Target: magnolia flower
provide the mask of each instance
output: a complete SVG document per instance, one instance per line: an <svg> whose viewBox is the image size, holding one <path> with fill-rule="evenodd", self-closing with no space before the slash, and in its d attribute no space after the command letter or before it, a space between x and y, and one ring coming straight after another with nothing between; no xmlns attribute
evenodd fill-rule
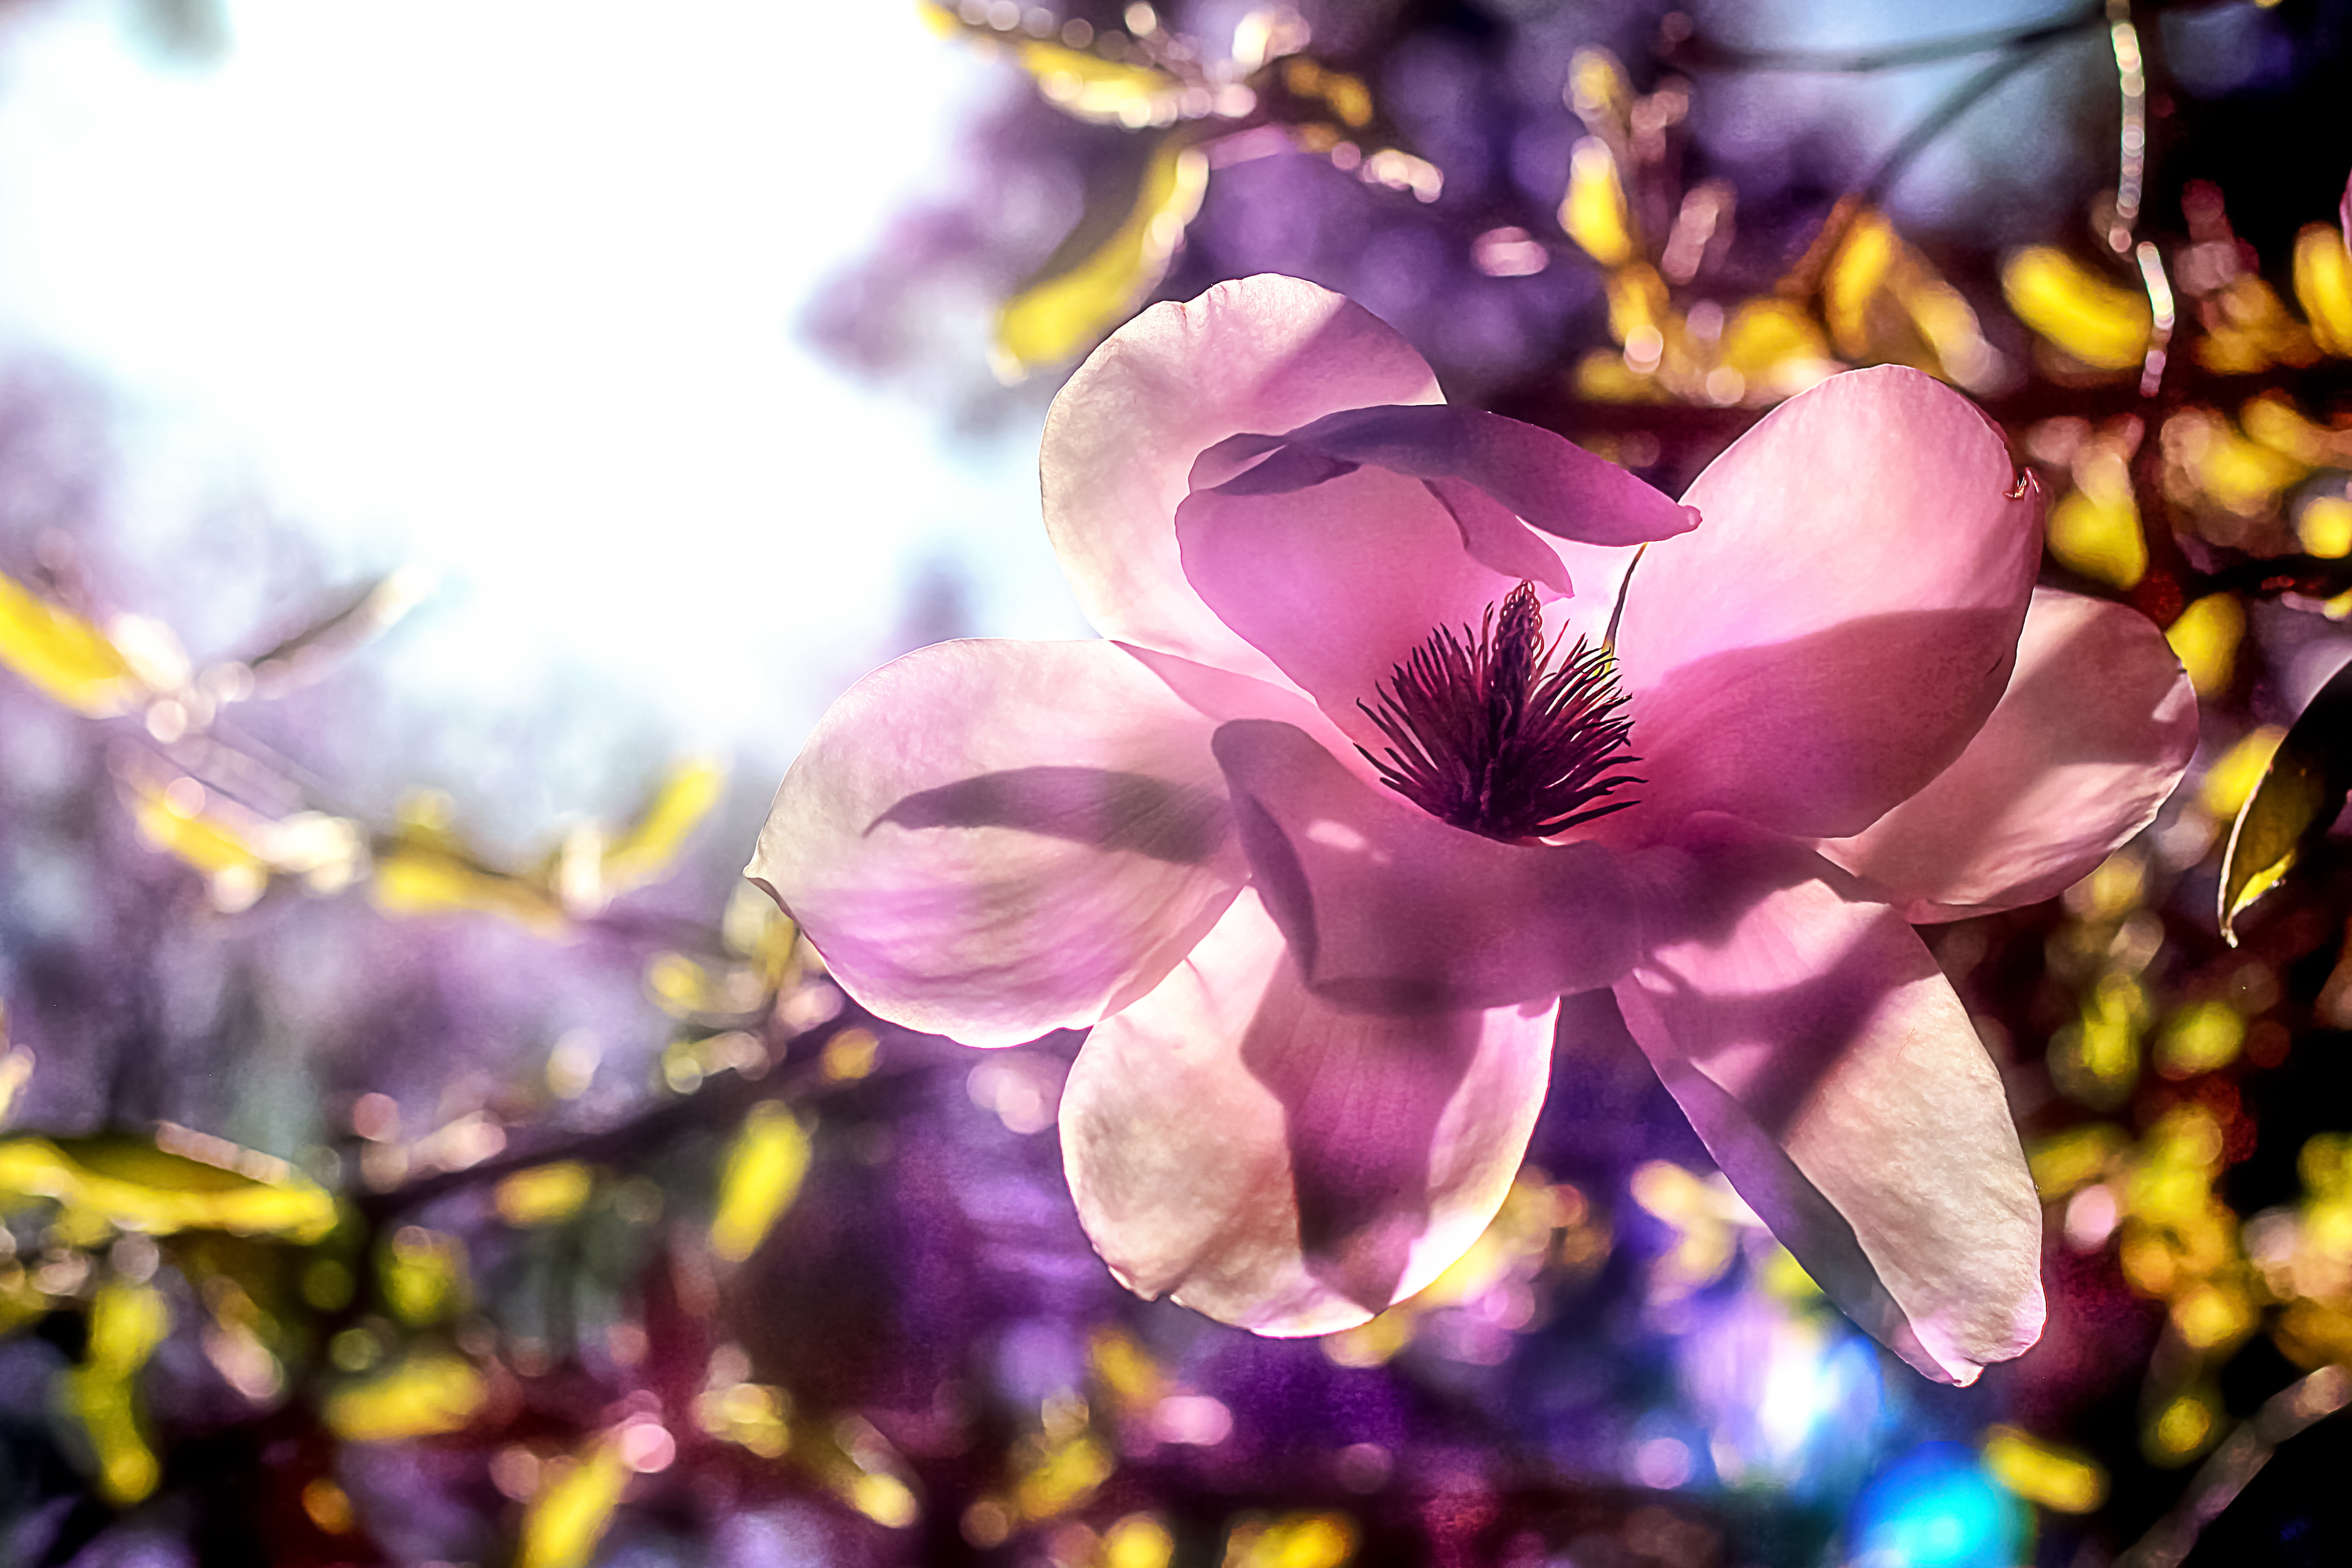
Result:
<svg viewBox="0 0 2352 1568"><path fill-rule="evenodd" d="M1545 1096L1561 995L1604 988L1729 1178L1841 1307L1926 1374L1963 1384L2038 1336L2040 1212L1995 1068L1913 927L2051 896L2150 821L2194 746L2194 700L2163 638L2126 608L2037 588L2041 504L1988 420L1936 381L1892 367L1838 376L1771 413L1704 473L1680 505L1543 430L1444 404L1424 362L1365 310L1305 282L1258 277L1140 315L1079 369L1048 416L1041 458L1046 528L1100 642L949 642L868 675L830 710L782 784L749 873L798 920L846 991L884 1018L990 1047L1090 1025L1059 1112L1066 1170L1087 1234L1124 1284L1268 1335L1339 1331L1423 1288L1474 1242L1508 1190Z"/></svg>

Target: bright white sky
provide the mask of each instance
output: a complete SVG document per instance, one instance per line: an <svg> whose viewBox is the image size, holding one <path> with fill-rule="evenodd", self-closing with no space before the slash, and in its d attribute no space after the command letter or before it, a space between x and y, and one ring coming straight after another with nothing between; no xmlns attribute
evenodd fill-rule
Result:
<svg viewBox="0 0 2352 1568"><path fill-rule="evenodd" d="M163 549L201 547L184 533L209 496L242 488L312 531L341 573L425 561L444 572L446 592L378 653L405 701L446 703L455 722L494 732L499 707L568 665L629 701L655 705L676 741L730 746L747 765L781 763L828 697L876 659L919 570L946 562L973 577L982 629L1004 635L1082 636L1036 518L1034 428L976 449L950 447L936 414L852 385L812 360L794 331L814 284L871 245L888 215L952 177L951 130L1003 78L925 27L899 0L232 0L233 50L210 68L160 62L130 37L117 0L50 0L0 31L0 357L41 352L89 374L119 398L128 486Z"/></svg>

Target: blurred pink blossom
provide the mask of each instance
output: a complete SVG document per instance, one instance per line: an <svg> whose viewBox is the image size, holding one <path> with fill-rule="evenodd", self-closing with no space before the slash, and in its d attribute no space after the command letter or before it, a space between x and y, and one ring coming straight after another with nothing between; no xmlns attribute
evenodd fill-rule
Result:
<svg viewBox="0 0 2352 1568"><path fill-rule="evenodd" d="M1679 504L1546 431L1444 403L1424 362L1368 312L1313 285L1267 276L1147 311L1102 346L1055 400L1041 455L1047 530L1101 642L950 642L868 675L828 712L781 787L749 872L798 919L844 987L882 1017L988 1047L1092 1025L1060 1103L1065 1166L1088 1237L1124 1283L1269 1335L1339 1331L1425 1286L1476 1240L1517 1171L1546 1090L1560 995L1612 986L1626 1023L1737 1187L1844 1310L1927 1375L1962 1384L2040 1331L2039 1211L1995 1068L1913 927L2053 895L2151 820L2194 748L2194 699L2161 636L2124 607L2039 589L2040 500L1983 416L1929 377L1890 367L1840 375L1776 410L1713 464Z"/></svg>

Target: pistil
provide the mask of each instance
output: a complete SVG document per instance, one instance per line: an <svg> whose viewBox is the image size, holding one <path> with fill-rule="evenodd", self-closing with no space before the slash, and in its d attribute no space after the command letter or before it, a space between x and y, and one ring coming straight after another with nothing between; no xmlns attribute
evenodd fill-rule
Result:
<svg viewBox="0 0 2352 1568"><path fill-rule="evenodd" d="M1546 644L1534 584L1524 582L1486 613L1478 629L1439 627L1376 690L1377 703L1358 705L1391 742L1381 756L1359 747L1390 788L1453 826L1507 842L1548 837L1633 804L1632 798L1606 798L1639 779L1618 770L1639 760L1626 750L1633 721L1623 714L1611 650L1580 640L1561 658L1559 637Z"/></svg>

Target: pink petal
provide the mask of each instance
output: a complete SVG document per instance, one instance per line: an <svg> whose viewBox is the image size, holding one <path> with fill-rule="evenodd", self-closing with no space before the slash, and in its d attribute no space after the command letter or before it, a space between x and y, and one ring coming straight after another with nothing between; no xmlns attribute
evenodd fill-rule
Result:
<svg viewBox="0 0 2352 1568"><path fill-rule="evenodd" d="M1617 648L1635 723L1633 744L1653 783L1644 816L1664 833L1679 816L1714 808L1791 834L1855 834L1954 760L2000 698L2040 556L2040 496L2017 479L2000 434L1973 405L1925 374L1894 366L1838 375L1776 409L1712 464L1684 498L1706 518L1696 532L1649 546L1632 575Z"/></svg>
<svg viewBox="0 0 2352 1568"><path fill-rule="evenodd" d="M1077 1057L1060 1105L1065 1166L1082 1223L1097 1249L1127 1288L1267 1335L1295 1336L1339 1331L1421 1289L1471 1247L1497 1210L1521 1160L1546 1089L1556 1004L1402 1016L1337 1012L1306 990L1254 892L1244 892L1191 955L1153 993L1097 1026Z"/></svg>
<svg viewBox="0 0 2352 1568"><path fill-rule="evenodd" d="M1522 520L1480 487L1457 478L1423 479L1423 486L1454 521L1462 547L1472 558L1511 581L1530 580L1566 595L1574 588L1558 544L1535 533ZM1349 474L1365 466L1289 442L1287 437L1244 434L1228 439L1204 452L1192 468L1193 496L1210 492L1227 498L1289 495Z"/></svg>
<svg viewBox="0 0 2352 1568"><path fill-rule="evenodd" d="M1522 579L1517 571L1499 572L1465 548L1465 529L1428 485L1369 466L1299 491L1264 496L1195 491L1176 514L1184 567L1208 606L1316 701L1334 723L1362 744L1386 743L1357 704L1376 700L1379 685L1438 628L1475 627ZM1608 607L1595 598L1548 598L1547 625L1598 638ZM1507 518L1521 546L1552 559L1552 581L1567 582L1552 544Z"/></svg>
<svg viewBox="0 0 2352 1568"><path fill-rule="evenodd" d="M1486 411L1442 405L1361 407L1333 414L1283 435L1276 445L1248 437L1245 449L1295 450L1324 460L1285 463L1271 458L1222 481L1196 468L1192 485L1202 489L1204 479L1234 494L1269 494L1302 489L1352 466L1370 465L1428 481L1457 481L1474 488L1532 526L1561 539L1623 547L1688 531L1700 521L1696 510L1673 501L1642 479L1549 430Z"/></svg>
<svg viewBox="0 0 2352 1568"><path fill-rule="evenodd" d="M868 675L830 709L782 783L748 872L800 922L845 990L884 1018L977 1045L1012 1045L1061 1026L1084 1026L1152 988L1219 916L1246 873L1209 742L1213 725L1116 644L962 641L925 647Z"/></svg>
<svg viewBox="0 0 2352 1568"><path fill-rule="evenodd" d="M2021 637L2016 667L2000 703L1962 755L1920 792L1856 837L1822 845L1825 856L1887 889L1906 919L1916 921L1953 919L2035 902L2062 891L2152 821L2188 764L2198 740L2197 705L2189 682L2161 633L2139 613L2121 605L2053 590L2036 589Z"/></svg>
<svg viewBox="0 0 2352 1568"><path fill-rule="evenodd" d="M1179 560L1172 520L1202 451L1235 433L1287 431L1337 410L1376 405L1435 402L1442 396L1426 364L1392 330L1342 297L1297 279L1263 276L1219 285L1187 305L1157 305L1123 327L1088 358L1056 397L1047 418L1040 458L1046 529L1083 610L1103 635L1244 672L1273 675L1265 658L1222 626L1188 583Z"/></svg>
<svg viewBox="0 0 2352 1568"><path fill-rule="evenodd" d="M1508 845L1454 827L1352 773L1299 729L1277 722L1239 720L1217 730L1213 746L1232 789L1240 836L1255 870L1255 884L1315 994L1335 1005L1385 1011L1485 1007L1526 1003L1610 984L1632 963L1637 938L1632 891L1614 853L1592 843Z"/></svg>
<svg viewBox="0 0 2352 1568"><path fill-rule="evenodd" d="M1557 543L1536 535L1522 521L1481 488L1460 479L1439 479L1423 481L1454 521L1465 552L1477 562L1508 580L1534 582L1563 596L1575 593L1577 584Z"/></svg>
<svg viewBox="0 0 2352 1568"><path fill-rule="evenodd" d="M1911 928L1884 905L1848 900L1827 881L1839 874L1792 845L1740 847L1735 841L1694 846L1688 873L1655 912L1682 928L1615 990L1628 1026L1734 1185L1842 1310L1927 1376L1965 1385L1988 1363L2018 1355L2038 1337L2045 1313L2039 1273L2041 1213L1998 1075L1952 990Z"/></svg>
<svg viewBox="0 0 2352 1568"><path fill-rule="evenodd" d="M1421 482L1378 468L1359 468L1300 492L1258 496L1196 490L1175 514L1183 567L1204 602L1232 631L1263 652L1343 728L1368 737L1375 733L1353 705L1373 696L1377 683L1439 626L1476 625L1517 583L1473 558L1464 548L1462 531L1443 503Z"/></svg>
<svg viewBox="0 0 2352 1568"><path fill-rule="evenodd" d="M1368 780L1377 775L1339 731L1312 701L1288 684L1281 685L1134 645L1117 644L1152 672L1175 696L1217 725L1235 719L1265 719L1288 723L1307 731L1319 743L1335 752L1344 763Z"/></svg>

